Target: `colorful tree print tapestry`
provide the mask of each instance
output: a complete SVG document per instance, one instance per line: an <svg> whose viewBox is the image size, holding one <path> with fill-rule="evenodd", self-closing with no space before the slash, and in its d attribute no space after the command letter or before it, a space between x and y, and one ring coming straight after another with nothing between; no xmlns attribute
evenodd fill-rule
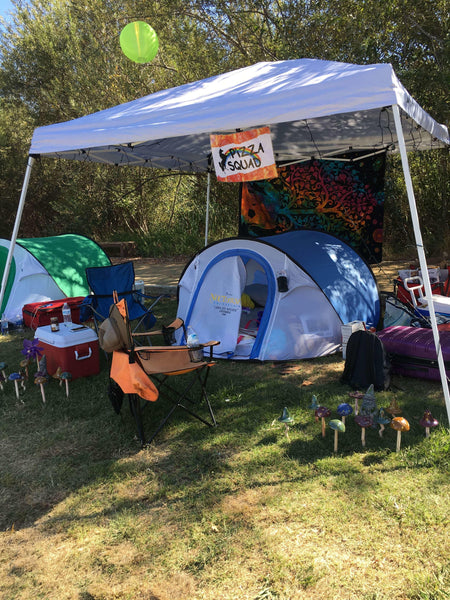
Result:
<svg viewBox="0 0 450 600"><path fill-rule="evenodd" d="M257 237L277 234L296 229L317 229L332 234L349 244L369 263L376 263L382 260L383 219L384 203L384 182L386 155L385 153L363 158L353 157L353 161L312 159L306 163L278 167L278 175L276 179L256 181L243 183L241 189L241 204L240 235Z"/></svg>

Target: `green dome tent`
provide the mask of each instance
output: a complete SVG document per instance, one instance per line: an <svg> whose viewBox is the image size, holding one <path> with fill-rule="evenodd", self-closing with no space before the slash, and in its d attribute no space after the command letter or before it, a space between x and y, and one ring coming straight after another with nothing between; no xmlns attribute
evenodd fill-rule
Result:
<svg viewBox="0 0 450 600"><path fill-rule="evenodd" d="M21 315L23 306L28 303L60 299L66 297L85 296L89 294L89 288L85 274L85 268L95 266L105 266L110 265L111 261L99 245L92 240L84 236L72 234L38 238L18 239L15 246L5 294L0 311L10 322L15 322L18 315ZM3 274L11 241L0 239L0 273Z"/></svg>

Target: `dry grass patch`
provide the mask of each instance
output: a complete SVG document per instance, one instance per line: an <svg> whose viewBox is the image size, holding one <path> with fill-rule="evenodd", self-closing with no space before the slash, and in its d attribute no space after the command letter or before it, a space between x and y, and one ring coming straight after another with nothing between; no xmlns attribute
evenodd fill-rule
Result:
<svg viewBox="0 0 450 600"><path fill-rule="evenodd" d="M332 435L321 438L320 429L308 407L313 393L333 410L347 398L348 388L338 382L344 364L339 356L288 364L242 364L220 361L209 376L210 395L219 425L214 431L178 413L148 449L140 451L126 403L121 418L114 415L106 397L107 369L90 381L79 380L71 386L71 402L61 401L58 387L49 386L47 407L43 408L37 393L19 410L12 395L5 394L0 409L0 450L4 459L0 465L0 512L3 531L0 535L0 597L9 600L311 600L444 600L450 597L449 546L450 439L439 384L409 380L401 381L401 389L376 395L380 406L396 397L411 425L398 455L395 451L395 432L387 431L382 439L376 431L367 431L367 448L361 449L360 430L350 420L337 457L332 456ZM427 441L418 422L426 404L442 424ZM295 420L287 438L277 419L285 405ZM144 416L151 428L158 402ZM16 347L8 360L13 363Z"/></svg>

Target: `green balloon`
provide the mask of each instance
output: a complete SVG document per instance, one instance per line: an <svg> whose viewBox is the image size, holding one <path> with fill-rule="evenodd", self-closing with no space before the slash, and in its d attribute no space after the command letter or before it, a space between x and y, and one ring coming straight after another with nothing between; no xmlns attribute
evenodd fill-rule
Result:
<svg viewBox="0 0 450 600"><path fill-rule="evenodd" d="M152 61L158 52L159 41L156 33L150 25L141 21L135 21L126 25L121 32L120 37L120 43L123 53L131 60L138 63L146 63Z"/></svg>

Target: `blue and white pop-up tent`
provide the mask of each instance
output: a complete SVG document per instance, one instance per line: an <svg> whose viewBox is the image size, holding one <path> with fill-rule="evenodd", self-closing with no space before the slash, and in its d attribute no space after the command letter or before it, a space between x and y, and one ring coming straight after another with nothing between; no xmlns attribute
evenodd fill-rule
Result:
<svg viewBox="0 0 450 600"><path fill-rule="evenodd" d="M195 256L186 267L179 281L179 299L178 314L197 334L201 343L212 339L221 341L215 356L243 359L280 360L311 358L335 352L341 345L341 324L357 320L376 326L380 316L380 304L377 286L371 269L350 246L331 235L319 231L300 230L269 237L254 239L233 238L211 244Z"/></svg>

